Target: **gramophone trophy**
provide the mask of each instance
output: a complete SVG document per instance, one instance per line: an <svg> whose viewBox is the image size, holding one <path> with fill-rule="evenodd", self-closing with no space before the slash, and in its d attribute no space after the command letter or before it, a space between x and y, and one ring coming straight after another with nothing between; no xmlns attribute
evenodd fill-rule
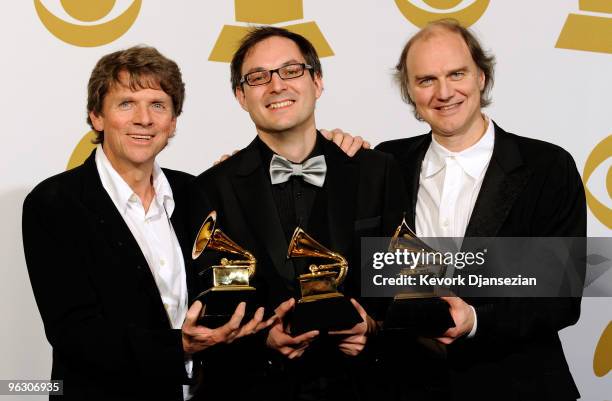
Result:
<svg viewBox="0 0 612 401"><path fill-rule="evenodd" d="M395 296L386 316L384 324L385 330L407 330L428 337L442 334L450 327L454 327L454 322L449 312L447 303L439 298L435 287L429 286L415 286ZM392 252L399 250L406 250L411 253L433 254L438 252L422 241L410 228L404 218L391 239L388 250ZM446 274L447 266L441 262L436 264L435 257L433 262L420 263L410 268L402 268L398 274L414 276L427 275L431 277L442 277Z"/></svg>
<svg viewBox="0 0 612 401"><path fill-rule="evenodd" d="M348 270L348 263L342 255L329 250L312 238L299 226L294 233L288 249L287 258L308 257L332 260L332 263L324 264L310 264L309 273L303 274L298 277L301 293L301 297L296 304L290 326L292 335L298 335L307 331L316 330L323 332L349 329L363 320L353 305L338 289L346 277Z"/></svg>
<svg viewBox="0 0 612 401"><path fill-rule="evenodd" d="M391 239L388 249L389 253L398 250L405 250L410 253L415 254L419 253L428 254L434 254L438 252L432 248L419 238L410 228L406 222L404 217L402 222L396 229ZM436 263L436 258L432 258L435 260L431 261L424 259L415 266L404 268L398 272L403 275L410 275L414 276L427 275L431 277L444 277L447 267L440 259L440 263ZM409 291L396 295L394 299L417 298L429 298L438 296L434 287L430 286L416 286L407 290Z"/></svg>
<svg viewBox="0 0 612 401"><path fill-rule="evenodd" d="M248 321L253 314L255 305L255 288L249 284L249 280L255 272L256 266L256 259L251 253L245 250L234 242L224 233L219 228L215 228L217 216L217 212L212 210L203 223L197 235L192 252L192 259L196 259L206 250L222 252L241 256L243 259L229 260L225 257L220 260L220 264L211 266L200 274L204 279L213 285L195 298L203 303L203 308L199 323L205 326L213 328L218 327L226 323L232 315L239 303L244 301L248 304L243 321Z"/></svg>

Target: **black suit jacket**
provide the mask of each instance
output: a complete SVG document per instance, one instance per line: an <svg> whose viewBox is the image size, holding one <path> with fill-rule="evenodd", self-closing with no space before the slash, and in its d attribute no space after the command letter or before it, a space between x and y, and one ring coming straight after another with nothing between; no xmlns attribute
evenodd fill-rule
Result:
<svg viewBox="0 0 612 401"><path fill-rule="evenodd" d="M446 387L450 390L452 399L475 399L488 398L516 400L545 400L576 399L579 394L568 368L558 335L558 331L577 322L580 311L580 299L576 298L514 299L469 299L477 311L478 327L474 339L462 339L449 346L447 360L434 362ZM586 204L582 182L571 155L560 147L541 141L522 137L506 132L495 124L495 142L492 156L464 237L586 237ZM431 141L431 133L420 136L381 143L377 149L394 155L401 167L408 192L411 224L413 228L421 165ZM426 387L424 393L432 393Z"/></svg>
<svg viewBox="0 0 612 401"><path fill-rule="evenodd" d="M285 264L288 243L283 232L272 194L268 174L269 166L262 163L257 145L254 140L250 145L226 161L206 171L195 180L196 195L209 201L193 204L194 224L192 230L194 239L199 226L212 207L217 210L219 217L219 227L240 245L253 252L258 262L256 280L259 285L265 287L266 306L274 308L295 294L290 287L297 280L292 269L287 269ZM359 275L359 239L363 236L390 236L401 221L405 200L404 190L399 183L401 178L392 158L379 152L364 150L351 159L347 156L333 143L325 140L323 147L328 169L325 181L327 193L327 215L330 243L323 245L349 258L349 275ZM347 295L359 297L359 286L353 287L354 282L347 278Z"/></svg>
<svg viewBox="0 0 612 401"><path fill-rule="evenodd" d="M288 245L274 201L268 172L269 166L263 164L257 142L253 141L250 145L227 160L208 170L195 180L195 199L205 197L208 201L196 201L194 205L195 225L192 230L194 238L198 227L209 211L209 204L218 211L220 228L241 246L253 253L257 260L257 271L254 282L263 305L271 311L282 302L296 295L297 279L292 268L286 262ZM330 242L322 245L347 257L349 264L349 273L342 290L345 295L360 298L360 236L390 236L401 221L403 209L406 201L398 169L391 156L371 150L362 150L353 158L348 157L332 142L322 140L327 166L325 183L327 202L325 223L329 231ZM366 309L375 318L381 305L364 299ZM272 359L273 366L280 361ZM351 393L354 389L347 388L347 393ZM324 367L325 361L321 360L320 366Z"/></svg>
<svg viewBox="0 0 612 401"><path fill-rule="evenodd" d="M27 266L35 298L42 317L47 337L53 348L53 364L51 378L64 380L64 400L148 400L153 399L182 400L182 384L187 382L180 330L172 330L158 290L145 258L132 234L101 183L95 164L94 152L83 165L43 181L26 197L23 209L23 240ZM177 171L163 170L172 187L176 207L171 219L180 242L185 238L181 223L184 203L183 192L191 176ZM192 289L193 281L187 264L188 288Z"/></svg>

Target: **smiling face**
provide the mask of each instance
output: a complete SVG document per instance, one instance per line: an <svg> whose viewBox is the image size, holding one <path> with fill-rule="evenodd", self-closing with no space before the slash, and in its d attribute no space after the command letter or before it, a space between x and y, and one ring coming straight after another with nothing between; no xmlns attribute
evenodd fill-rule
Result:
<svg viewBox="0 0 612 401"><path fill-rule="evenodd" d="M443 141L454 136L454 140L461 139L463 149L476 142L484 132L484 121L481 113L480 96L485 84L485 77L476 65L465 42L459 34L443 29L438 29L414 43L407 54L408 78L408 91L418 113L431 127L433 134Z"/></svg>
<svg viewBox="0 0 612 401"><path fill-rule="evenodd" d="M251 87L245 83L235 91L236 97L243 109L249 113L260 134L274 134L292 132L302 132L315 131L315 123L314 114L315 104L322 91L322 81L319 75L312 76L309 71L305 71L304 75L297 78L282 80L277 72L273 74L271 82L265 85ZM242 75L255 71L275 69L286 65L306 62L298 47L292 40L277 36L272 36L258 43L250 49L244 60L241 71Z"/></svg>
<svg viewBox="0 0 612 401"><path fill-rule="evenodd" d="M129 79L126 71L119 73L119 83L111 86L103 101L102 112L97 116L93 111L89 114L93 125L96 130L104 132L103 150L113 166L120 174L135 168L152 168L155 158L167 144L169 138L173 136L176 126L176 118L174 114L172 99L162 89L143 89L132 91L127 84Z"/></svg>

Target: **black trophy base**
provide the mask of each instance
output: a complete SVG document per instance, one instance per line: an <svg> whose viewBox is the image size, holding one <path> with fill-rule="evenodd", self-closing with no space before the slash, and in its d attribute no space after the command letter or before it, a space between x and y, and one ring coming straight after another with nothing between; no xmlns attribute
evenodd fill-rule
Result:
<svg viewBox="0 0 612 401"><path fill-rule="evenodd" d="M349 299L343 296L338 296L305 302L296 302L294 310L289 320L290 324L290 331L292 336L296 336L312 330L318 330L322 334L331 331L345 330L350 329L363 320Z"/></svg>
<svg viewBox="0 0 612 401"><path fill-rule="evenodd" d="M240 302L246 302L246 311L241 323L242 325L252 319L257 308L256 299L256 292L254 288L237 290L231 289L223 289L220 287L213 287L197 296L196 300L199 300L204 306L202 315L198 320L197 324L212 328L217 328L227 323L235 311Z"/></svg>
<svg viewBox="0 0 612 401"><path fill-rule="evenodd" d="M431 298L415 298L395 299L389 308L384 323L384 330L391 332L398 331L407 332L414 335L426 337L434 337L439 336L455 325L449 311L449 305L444 301L436 297Z"/></svg>

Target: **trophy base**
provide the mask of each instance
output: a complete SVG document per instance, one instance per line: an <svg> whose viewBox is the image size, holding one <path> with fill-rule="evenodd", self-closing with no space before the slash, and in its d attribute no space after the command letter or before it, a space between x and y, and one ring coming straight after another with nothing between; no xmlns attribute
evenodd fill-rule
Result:
<svg viewBox="0 0 612 401"><path fill-rule="evenodd" d="M196 297L204 306L200 317L197 323L206 327L215 328L222 326L228 322L240 302L246 302L246 307L245 314L241 323L243 324L252 319L257 308L255 288L250 286L227 286L225 287L213 287L201 293Z"/></svg>
<svg viewBox="0 0 612 401"><path fill-rule="evenodd" d="M455 326L449 311L449 307L446 302L436 297L412 297L408 298L396 298L389 308L383 326L385 331L392 332L397 331L408 332L415 335L426 337L433 337L440 336L448 329Z"/></svg>
<svg viewBox="0 0 612 401"><path fill-rule="evenodd" d="M346 330L351 328L362 321L361 317L350 300L339 293L320 295L310 297L306 297L297 302L290 318L290 331L292 336L296 336L312 330L319 330L320 333L325 333L331 331Z"/></svg>

